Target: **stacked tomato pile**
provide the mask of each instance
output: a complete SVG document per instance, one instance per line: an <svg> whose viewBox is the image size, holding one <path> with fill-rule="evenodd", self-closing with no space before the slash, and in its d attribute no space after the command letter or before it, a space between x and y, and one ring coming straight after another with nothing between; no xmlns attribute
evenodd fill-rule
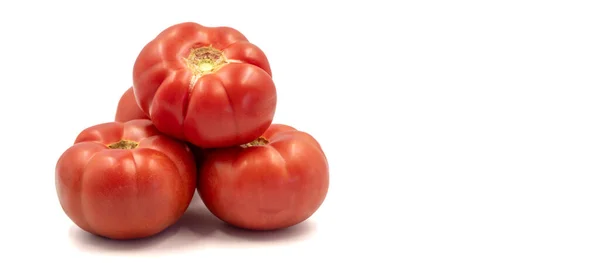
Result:
<svg viewBox="0 0 600 263"><path fill-rule="evenodd" d="M272 123L276 108L277 95L268 60L264 52L237 30L227 27L208 27L189 22L170 26L161 32L141 50L133 66L133 84L120 99L114 121L100 124L84 129L58 160L55 173L57 194L63 210L76 225L87 232L113 239L128 239L149 237L162 231L175 223L190 207L193 196L197 192L209 211L224 222L237 227L254 230L272 230L284 228L300 223L307 219L321 206L328 192L329 180L328 161L318 142L310 135L286 125Z"/></svg>

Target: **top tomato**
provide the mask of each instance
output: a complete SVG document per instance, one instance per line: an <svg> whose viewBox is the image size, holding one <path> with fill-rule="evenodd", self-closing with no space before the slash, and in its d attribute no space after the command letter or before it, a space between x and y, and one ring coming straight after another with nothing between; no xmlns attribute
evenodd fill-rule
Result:
<svg viewBox="0 0 600 263"><path fill-rule="evenodd" d="M158 130L164 133L204 148L223 147L244 144L257 138L269 127L274 116L277 99L275 85L271 77L271 70L266 55L256 46L252 44L237 30L226 27L207 27L191 22L174 25L164 30L144 47L135 61L133 73L134 95L141 108L150 118Z"/></svg>

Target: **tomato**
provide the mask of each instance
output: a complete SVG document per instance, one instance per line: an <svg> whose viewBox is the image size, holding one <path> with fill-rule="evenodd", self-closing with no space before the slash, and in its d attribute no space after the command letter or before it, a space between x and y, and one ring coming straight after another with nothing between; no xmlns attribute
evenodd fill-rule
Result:
<svg viewBox="0 0 600 263"><path fill-rule="evenodd" d="M191 202L196 189L196 165L190 148L184 143L161 134L152 124L150 120L139 119L126 122L112 122L95 125L84 130L78 135L73 145L66 150L57 161L55 173L56 190L61 207L69 218L82 229L93 234L113 239L133 239L151 236L160 232L176 222L183 214Z"/></svg>
<svg viewBox="0 0 600 263"><path fill-rule="evenodd" d="M121 97L118 103L116 112L115 117L115 121L120 122L125 122L130 120L139 119L149 119L145 113L139 107L136 102L132 87L129 87L124 93Z"/></svg>
<svg viewBox="0 0 600 263"><path fill-rule="evenodd" d="M207 27L191 22L185 22L168 27L143 47L135 61L133 69L133 79L136 101L161 132L203 148L224 147L243 144L251 141L260 136L270 125L274 116L277 101L276 88L271 76L271 70L267 57L261 49L248 41L246 37L236 30L228 27Z"/></svg>
<svg viewBox="0 0 600 263"><path fill-rule="evenodd" d="M329 171L327 158L318 142L309 134L281 124L273 124L262 136L250 143L236 147L210 149L203 151L203 162L199 169L198 191L207 208L217 217L233 226L254 230L274 230L292 226L304 221L314 214L324 201L329 188Z"/></svg>

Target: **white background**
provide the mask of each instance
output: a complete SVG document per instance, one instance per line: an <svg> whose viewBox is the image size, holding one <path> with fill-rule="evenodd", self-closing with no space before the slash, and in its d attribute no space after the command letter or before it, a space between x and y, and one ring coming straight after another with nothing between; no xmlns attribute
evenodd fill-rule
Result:
<svg viewBox="0 0 600 263"><path fill-rule="evenodd" d="M124 259L127 263L138 257L185 262L318 262L346 262L353 259L362 262L600 262L600 8L597 1L319 1L195 1L121 1L3 1L0 5L0 100L2 151L0 262L20 262L25 259L89 262ZM112 120L119 97L132 82L132 65L142 47L164 28L187 20L210 26L230 26L239 30L268 55L278 90L277 121L311 133L320 141L330 161L331 185L327 200L313 217L298 227L276 233L250 234L227 228L205 211L197 199L180 223L156 238L135 242L112 242L87 235L72 224L60 208L54 186L54 167L58 158L83 128Z"/></svg>

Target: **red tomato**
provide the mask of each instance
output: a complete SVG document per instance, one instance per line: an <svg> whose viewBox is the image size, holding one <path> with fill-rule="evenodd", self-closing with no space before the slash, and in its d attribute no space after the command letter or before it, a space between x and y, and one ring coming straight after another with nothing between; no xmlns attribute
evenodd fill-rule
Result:
<svg viewBox="0 0 600 263"><path fill-rule="evenodd" d="M273 124L263 135L253 142L242 146L204 150L203 163L199 168L198 191L207 208L217 217L226 222L237 227L255 230L271 230L285 228L302 222L310 217L323 203L328 192L329 182L328 161L318 142L309 134L281 124Z"/></svg>
<svg viewBox="0 0 600 263"><path fill-rule="evenodd" d="M252 44L237 30L227 27L207 27L194 23L188 22L171 26L163 31L142 49L135 62L133 70L133 80L136 99L141 108L149 117L160 131L176 138L187 141L203 148L224 147L238 145L252 141L261 135L270 125L274 116L277 99L275 85L271 77L271 70L266 55L256 46Z"/></svg>
<svg viewBox="0 0 600 263"><path fill-rule="evenodd" d="M78 226L87 232L113 239L130 239L147 237L158 233L174 223L179 219L190 204L196 188L196 167L193 154L186 144L159 133L149 120L138 119L123 123L113 122L96 125L83 130L76 139L74 145L67 149L58 160L55 171L56 189L61 206L68 217Z"/></svg>
<svg viewBox="0 0 600 263"><path fill-rule="evenodd" d="M125 122L130 120L139 119L149 119L145 113L139 107L136 102L132 87L129 87L121 97L118 104L115 116L115 122Z"/></svg>

